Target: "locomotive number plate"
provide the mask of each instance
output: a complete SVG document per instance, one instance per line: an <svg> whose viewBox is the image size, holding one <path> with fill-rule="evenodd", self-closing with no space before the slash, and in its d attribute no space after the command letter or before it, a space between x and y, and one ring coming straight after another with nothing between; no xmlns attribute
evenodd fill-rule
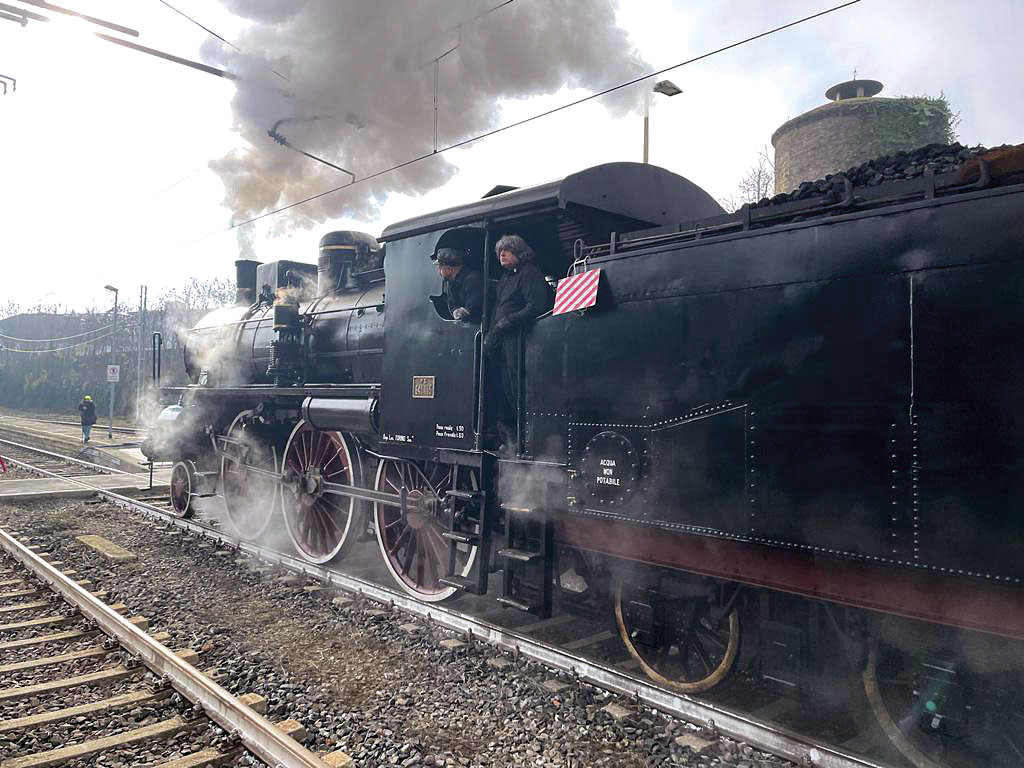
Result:
<svg viewBox="0 0 1024 768"><path fill-rule="evenodd" d="M435 396L435 376L413 376L412 381L412 397L416 399L433 399Z"/></svg>

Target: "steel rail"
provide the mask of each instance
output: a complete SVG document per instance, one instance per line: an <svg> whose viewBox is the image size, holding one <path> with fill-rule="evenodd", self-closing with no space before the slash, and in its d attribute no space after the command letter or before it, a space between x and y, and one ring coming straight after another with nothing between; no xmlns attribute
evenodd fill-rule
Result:
<svg viewBox="0 0 1024 768"><path fill-rule="evenodd" d="M7 414L0 414L0 418L4 416L21 421L28 421L46 424L52 424L66 426L79 426L81 422L59 420L57 419L47 419L24 416L11 416ZM145 428L119 427L115 426L112 431L130 434L136 434L148 432Z"/></svg>
<svg viewBox="0 0 1024 768"><path fill-rule="evenodd" d="M696 723L703 723L719 733L802 765L817 768L892 768L886 764L844 751L832 745L820 744L787 729L758 721L743 713L655 686L620 670L515 632L482 619L466 615L435 604L422 603L409 596L365 580L307 562L186 519L178 518L163 510L127 496L99 488L75 478L64 478L92 489L118 507L141 514L215 541L264 561L402 610L462 634L469 640L480 640L538 661L549 667L571 674L574 678L623 695L666 713Z"/></svg>
<svg viewBox="0 0 1024 768"><path fill-rule="evenodd" d="M88 468L97 469L103 474L116 473L130 475L136 475L142 473L135 473L120 469L101 465L36 447L31 446L7 439L0 438L0 444L4 444L64 461ZM46 471L38 468L32 468L44 473ZM54 475L60 477L60 475Z"/></svg>
<svg viewBox="0 0 1024 768"><path fill-rule="evenodd" d="M117 639L124 648L137 657L152 671L166 678L175 689L191 701L200 705L209 717L228 732L237 732L243 745L266 763L284 768L328 768L323 761L216 683L157 641L19 542L4 530L0 529L0 546L61 595L106 634Z"/></svg>

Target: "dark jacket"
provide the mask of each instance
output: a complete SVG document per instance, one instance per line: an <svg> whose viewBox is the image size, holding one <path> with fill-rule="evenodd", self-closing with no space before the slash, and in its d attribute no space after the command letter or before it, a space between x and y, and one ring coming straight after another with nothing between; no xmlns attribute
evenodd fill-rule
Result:
<svg viewBox="0 0 1024 768"><path fill-rule="evenodd" d="M500 382L506 403L500 406L499 422L514 422L518 408L516 375L519 350L517 342L519 329L528 328L538 317L551 309L553 304L553 293L539 268L532 263L525 263L513 270L504 270L497 284L495 307L491 329L484 341L484 349L487 354L497 356L500 361Z"/></svg>
<svg viewBox="0 0 1024 768"><path fill-rule="evenodd" d="M83 400L78 406L78 409L81 413L81 423L84 425L92 425L96 423L96 415L95 402Z"/></svg>
<svg viewBox="0 0 1024 768"><path fill-rule="evenodd" d="M471 269L467 266L463 266L453 280L443 280L442 292L445 297L450 311L464 306L470 313L469 320L479 320L482 312L484 295L484 286L482 274L477 270Z"/></svg>
<svg viewBox="0 0 1024 768"><path fill-rule="evenodd" d="M553 293L539 268L534 263L525 263L512 270L504 270L497 284L495 309L492 325L492 331L502 335L510 335L519 327L527 327L539 316L551 309L553 304Z"/></svg>

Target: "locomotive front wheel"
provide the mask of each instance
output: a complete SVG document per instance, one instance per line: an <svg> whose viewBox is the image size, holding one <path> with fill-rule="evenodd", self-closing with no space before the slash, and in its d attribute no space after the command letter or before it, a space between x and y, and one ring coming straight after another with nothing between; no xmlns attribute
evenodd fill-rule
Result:
<svg viewBox="0 0 1024 768"><path fill-rule="evenodd" d="M615 588L614 613L619 634L629 653L636 659L647 676L663 686L686 693L697 693L709 690L726 679L737 661L740 643L740 624L738 603L734 599L725 610L717 610L705 596L674 599L670 602L650 604L645 597L634 596L633 588L620 582Z"/></svg>
<svg viewBox="0 0 1024 768"><path fill-rule="evenodd" d="M224 454L221 459L220 486L228 518L237 533L244 539L256 539L264 532L273 518L277 508L280 492L279 484L272 478L247 471L250 466L277 472L279 463L278 450L271 440L251 427L247 421L252 411L243 411L236 416L227 432L228 441L224 445Z"/></svg>
<svg viewBox="0 0 1024 768"><path fill-rule="evenodd" d="M439 584L439 579L448 575L449 545L441 533L452 529L452 517L446 493L450 489L479 491L479 482L476 472L470 468L432 462L419 462L385 459L379 463L374 489L394 494L406 494L406 508L375 502L375 524L378 542L385 564L398 584L408 593L423 601L438 602L452 596L457 589ZM468 576L477 555L477 547L466 544L456 544L454 575Z"/></svg>
<svg viewBox="0 0 1024 768"><path fill-rule="evenodd" d="M196 470L194 464L190 461L177 461L172 468L169 484L170 488L170 498L172 513L179 518L191 518L195 512L192 503L195 494L196 480Z"/></svg>
<svg viewBox="0 0 1024 768"><path fill-rule="evenodd" d="M357 447L343 433L318 431L302 420L293 430L284 453L283 464L286 483L282 495L284 517L287 531L294 545L303 558L313 563L322 564L345 556L365 528L365 515L362 504L353 498L324 492L323 482L348 485L362 485L362 476Z"/></svg>

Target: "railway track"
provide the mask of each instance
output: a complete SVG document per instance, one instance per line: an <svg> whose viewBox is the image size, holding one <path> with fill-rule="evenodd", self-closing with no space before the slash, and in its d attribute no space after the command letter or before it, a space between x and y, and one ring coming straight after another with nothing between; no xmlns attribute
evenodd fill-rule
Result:
<svg viewBox="0 0 1024 768"><path fill-rule="evenodd" d="M9 532L0 530L0 701L0 768L38 768L85 760L99 754L129 753L131 764L138 764L137 747L145 744L146 762L158 768L181 768L229 762L247 752L262 763L293 768L322 768L326 765L343 765L339 755L323 759L305 749L293 737L302 735L302 725L290 720L275 724L261 716L261 697L233 696L191 665L198 655L191 648L172 651L162 644L166 634L148 634L149 620L141 616L126 618L127 605L103 603L106 592L90 592L88 582L74 581L72 572L62 572L38 546L27 546Z"/></svg>
<svg viewBox="0 0 1024 768"><path fill-rule="evenodd" d="M80 421L74 421L55 419L38 418L20 415L19 414L18 419L24 421L36 422L37 423L79 427ZM130 435L143 435L146 431L145 429L133 427L113 427L112 431L116 433ZM94 426L99 431L111 429L107 426L98 423Z"/></svg>
<svg viewBox="0 0 1024 768"><path fill-rule="evenodd" d="M65 477L78 477L99 474L131 474L123 470L118 470L92 463L82 459L61 454L9 440L2 440L0 443L3 447L2 454L5 463L22 468L40 477L56 476Z"/></svg>
<svg viewBox="0 0 1024 768"><path fill-rule="evenodd" d="M618 639L604 626L561 614L550 619L509 626L509 621L521 620L521 613L508 611L495 614L492 603L483 608L462 597L456 604L426 604L383 584L372 564L346 560L346 570L312 564L289 552L243 540L221 526L218 517L201 514L193 519L176 518L165 499L142 499L96 487L87 480L71 477L72 482L93 489L98 496L125 510L214 541L271 565L377 602L457 632L467 641L483 642L517 655L538 661L550 669L625 696L638 703L710 728L715 732L803 765L825 768L885 768L890 762L868 757L823 742L768 721L767 717L706 699L699 699L667 690L638 675L639 665L631 659L594 658L595 650L606 644L618 647ZM61 476L56 472L19 459L22 464L33 467L41 476ZM772 716L780 714L778 701L762 708ZM0 440L5 457L7 441Z"/></svg>

